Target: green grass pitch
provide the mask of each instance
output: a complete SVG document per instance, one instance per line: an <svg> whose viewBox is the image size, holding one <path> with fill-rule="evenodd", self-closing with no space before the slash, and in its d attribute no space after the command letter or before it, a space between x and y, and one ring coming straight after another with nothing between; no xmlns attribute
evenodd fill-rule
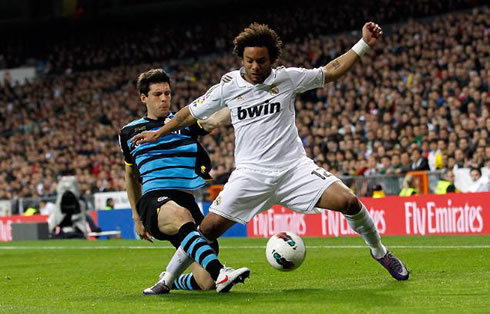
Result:
<svg viewBox="0 0 490 314"><path fill-rule="evenodd" d="M431 312L450 313L490 313L490 236L440 236L436 237L384 237L384 243L406 263L412 274L408 282L397 282L378 264L372 259L360 238L304 238L308 253L304 264L297 270L287 273L277 271L268 265L264 252L267 239L221 239L221 260L230 267L248 266L251 270L251 278L243 285L236 285L229 294L218 294L214 291L196 291L192 292L174 291L168 295L143 297L140 292L154 283L173 253L166 242L149 243L135 240L77 241L69 240L57 241L15 242L0 244L0 312L15 313L102 313L368 313L427 313Z"/></svg>

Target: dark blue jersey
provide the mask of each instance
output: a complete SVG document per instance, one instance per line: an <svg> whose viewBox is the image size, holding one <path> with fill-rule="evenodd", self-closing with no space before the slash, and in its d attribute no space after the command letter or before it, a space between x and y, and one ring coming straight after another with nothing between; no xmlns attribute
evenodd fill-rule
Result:
<svg viewBox="0 0 490 314"><path fill-rule="evenodd" d="M142 186L143 194L156 190L195 190L206 184L206 180L211 179L208 173L211 169L209 156L197 140L197 136L207 134L198 123L166 135L153 142L145 143L133 148L130 141L133 136L144 131L150 131L159 129L173 116L172 112L165 118L153 120L146 117L132 122L123 127L120 132L120 144L126 164L137 168Z"/></svg>

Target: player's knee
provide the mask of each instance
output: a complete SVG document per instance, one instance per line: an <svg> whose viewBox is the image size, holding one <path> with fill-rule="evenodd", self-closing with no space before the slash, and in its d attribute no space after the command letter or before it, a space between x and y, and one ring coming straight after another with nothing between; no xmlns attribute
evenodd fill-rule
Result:
<svg viewBox="0 0 490 314"><path fill-rule="evenodd" d="M350 215L354 215L358 213L361 209L361 205L358 199L354 194L350 193L346 193L344 199L344 204L342 212L345 214Z"/></svg>

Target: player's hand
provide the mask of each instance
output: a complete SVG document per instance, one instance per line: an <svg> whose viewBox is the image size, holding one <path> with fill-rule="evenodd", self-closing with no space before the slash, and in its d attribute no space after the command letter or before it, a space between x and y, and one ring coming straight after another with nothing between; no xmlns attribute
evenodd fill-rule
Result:
<svg viewBox="0 0 490 314"><path fill-rule="evenodd" d="M156 141L159 138L157 134L157 131L144 131L146 132L142 132L136 135L130 140L133 148L144 143Z"/></svg>
<svg viewBox="0 0 490 314"><path fill-rule="evenodd" d="M136 232L139 235L140 239L146 240L152 243L153 243L152 237L151 236L145 229L141 221L138 219L139 220L134 220Z"/></svg>
<svg viewBox="0 0 490 314"><path fill-rule="evenodd" d="M367 22L362 29L362 38L368 45L372 47L376 42L378 38L382 36L383 32L380 26L377 24L373 22Z"/></svg>

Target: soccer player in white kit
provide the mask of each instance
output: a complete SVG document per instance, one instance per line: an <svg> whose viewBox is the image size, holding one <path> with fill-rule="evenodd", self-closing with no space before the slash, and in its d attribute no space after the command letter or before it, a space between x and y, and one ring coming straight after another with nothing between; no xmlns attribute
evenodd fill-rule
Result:
<svg viewBox="0 0 490 314"><path fill-rule="evenodd" d="M373 46L382 34L381 27L370 21L362 29L362 39L348 51L325 66L315 69L272 67L280 55L282 43L276 33L266 25L255 23L244 29L234 40L234 51L241 59L243 67L239 70L230 72L223 76L220 83L210 88L207 93L179 111L171 121L157 131L141 133L133 138L134 145L156 140L163 135L209 117L218 110L228 106L235 133L235 168L224 188L210 207L210 211L200 225L200 233L212 242L237 222L246 224L257 214L279 204L300 213L314 213L321 209L328 209L343 213L351 228L359 234L370 248L371 255L398 280L408 280L409 273L404 264L383 245L375 225L363 204L337 177L318 166L306 155L295 124L295 95L320 87L339 78L350 69L355 62Z"/></svg>

